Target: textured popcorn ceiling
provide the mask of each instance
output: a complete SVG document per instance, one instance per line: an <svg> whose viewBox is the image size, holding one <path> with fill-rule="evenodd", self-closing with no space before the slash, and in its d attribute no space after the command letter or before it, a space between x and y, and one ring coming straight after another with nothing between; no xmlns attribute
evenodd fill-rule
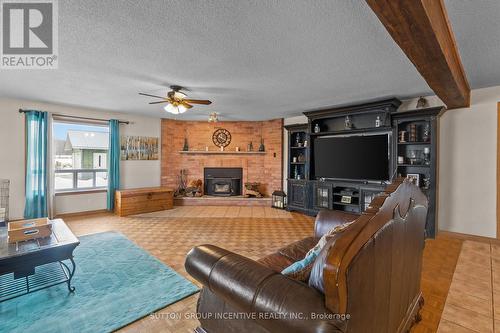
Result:
<svg viewBox="0 0 500 333"><path fill-rule="evenodd" d="M363 0L279 0L231 1L227 0L199 1L65 0L59 2L59 70L12 70L0 72L0 97L11 97L163 117L167 116L160 106L146 104L152 100L137 93L165 94L167 85L175 84L190 87L189 97L212 99L212 106L197 106L177 119L207 119L209 112L218 111L222 120L256 120L297 115L303 111L327 106L391 96L403 98L433 93ZM450 16L472 88L500 84L499 23L499 1L446 0Z"/></svg>

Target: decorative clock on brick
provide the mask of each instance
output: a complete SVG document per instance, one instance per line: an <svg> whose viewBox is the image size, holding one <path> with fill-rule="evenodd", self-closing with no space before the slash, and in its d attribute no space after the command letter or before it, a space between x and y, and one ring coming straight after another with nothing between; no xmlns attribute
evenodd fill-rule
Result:
<svg viewBox="0 0 500 333"><path fill-rule="evenodd" d="M230 144L231 140L231 135L229 131L225 129L221 128L220 128L215 131L214 132L212 138L214 144L219 147L226 147Z"/></svg>

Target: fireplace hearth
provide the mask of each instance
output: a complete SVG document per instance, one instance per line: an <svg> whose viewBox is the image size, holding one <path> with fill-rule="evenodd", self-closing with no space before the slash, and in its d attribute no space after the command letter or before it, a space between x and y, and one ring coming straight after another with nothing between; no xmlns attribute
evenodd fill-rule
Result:
<svg viewBox="0 0 500 333"><path fill-rule="evenodd" d="M242 194L242 189L241 185L242 177L242 168L234 168L217 167L213 168L204 168L204 191L206 195L219 196L237 196Z"/></svg>

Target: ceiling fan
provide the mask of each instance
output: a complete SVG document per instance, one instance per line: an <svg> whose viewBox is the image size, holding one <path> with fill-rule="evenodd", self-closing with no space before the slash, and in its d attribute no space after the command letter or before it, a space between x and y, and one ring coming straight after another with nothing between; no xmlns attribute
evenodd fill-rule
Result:
<svg viewBox="0 0 500 333"><path fill-rule="evenodd" d="M186 94L180 91L183 88L179 86L174 85L169 87L173 90L168 92L166 97L164 97L143 93L139 93L140 95L163 99L160 101L155 101L148 104L153 104L168 103L164 108L164 110L170 113L175 114L180 114L185 112L194 106L191 104L209 105L212 103L210 100L206 100L188 99Z"/></svg>

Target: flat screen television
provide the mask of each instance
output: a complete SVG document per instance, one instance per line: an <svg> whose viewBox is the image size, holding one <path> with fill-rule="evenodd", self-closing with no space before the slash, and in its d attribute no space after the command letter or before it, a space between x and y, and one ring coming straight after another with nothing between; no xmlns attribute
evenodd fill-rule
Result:
<svg viewBox="0 0 500 333"><path fill-rule="evenodd" d="M314 176L318 178L343 179L349 180L372 181L386 181L390 180L390 155L389 157L390 133L379 134L372 135L333 136L323 137L319 137L314 140L313 150Z"/></svg>

